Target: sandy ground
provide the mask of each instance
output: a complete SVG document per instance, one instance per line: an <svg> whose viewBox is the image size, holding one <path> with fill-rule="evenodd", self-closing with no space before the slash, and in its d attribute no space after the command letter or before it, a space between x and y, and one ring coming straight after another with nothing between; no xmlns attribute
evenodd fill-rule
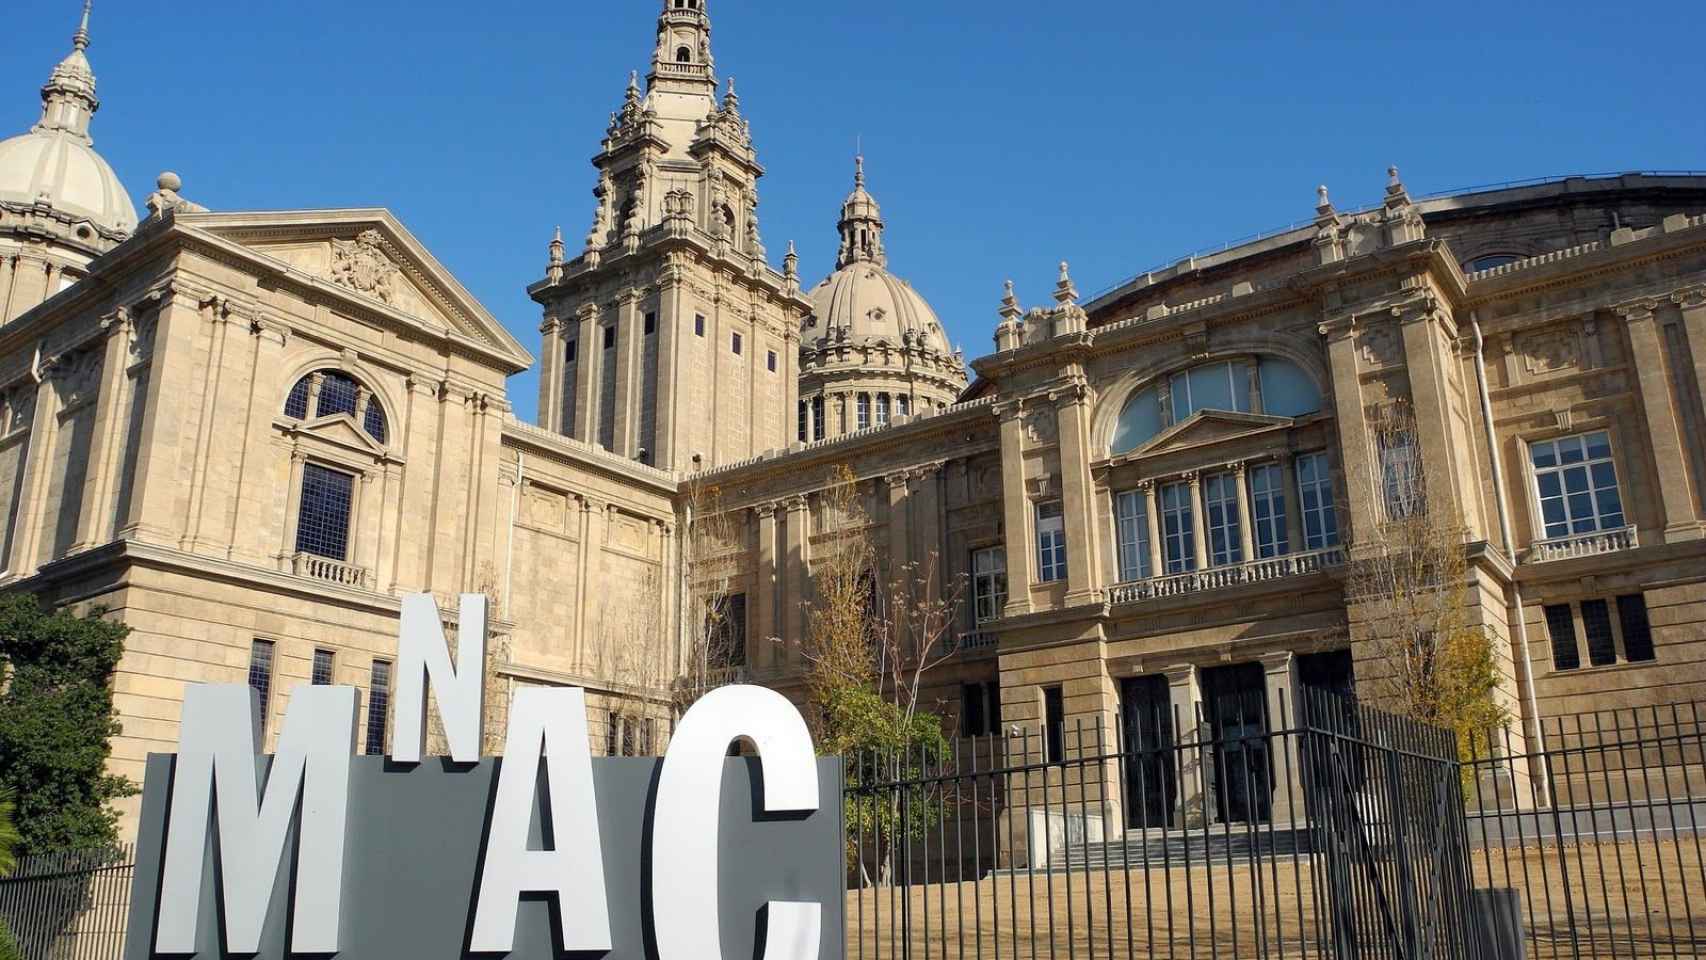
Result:
<svg viewBox="0 0 1706 960"><path fill-rule="evenodd" d="M1332 957L1330 912L1316 892L1327 889L1324 876L1306 857L1253 863L1142 868L999 875L978 881L850 892L847 901L847 954L849 958L1038 958L1297 957ZM1556 847L1471 851L1475 886L1511 886L1524 892L1523 917L1530 958L1706 956L1706 845L1689 840L1637 844L1580 844L1561 852ZM1359 939L1364 955L1389 955L1378 922L1382 905L1359 886ZM1409 894L1422 926L1443 941L1449 932L1428 922L1442 897L1429 881ZM1404 892L1388 881L1390 914L1401 924Z"/></svg>

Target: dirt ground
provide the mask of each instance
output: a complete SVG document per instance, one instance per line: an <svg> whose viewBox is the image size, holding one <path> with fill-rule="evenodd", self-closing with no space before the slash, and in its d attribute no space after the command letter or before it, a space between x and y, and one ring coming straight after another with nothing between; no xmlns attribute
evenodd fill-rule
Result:
<svg viewBox="0 0 1706 960"><path fill-rule="evenodd" d="M982 880L850 892L847 899L847 955L852 960L883 958L1045 958L1294 957L1331 957L1331 909L1316 896L1324 875L1305 857L1235 864L1117 868L993 875ZM1706 860L1692 838L1682 842L1591 844L1557 847L1471 851L1475 887L1510 886L1523 892L1522 922L1527 934L1529 959L1706 956ZM1361 883L1357 894L1358 939L1364 954L1385 955L1381 902ZM1442 942L1450 934L1442 925L1428 923L1442 896L1426 877L1421 888L1409 892L1422 933ZM1389 878L1387 910L1401 929L1404 892Z"/></svg>

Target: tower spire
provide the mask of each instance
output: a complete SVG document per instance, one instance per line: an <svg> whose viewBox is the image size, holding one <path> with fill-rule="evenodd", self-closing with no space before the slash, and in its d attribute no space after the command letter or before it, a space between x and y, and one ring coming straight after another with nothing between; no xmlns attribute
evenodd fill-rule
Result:
<svg viewBox="0 0 1706 960"><path fill-rule="evenodd" d="M96 80L85 53L90 43L89 24L93 0L84 0L81 18L72 38L72 50L54 69L42 89L43 111L37 130L62 130L91 143L88 131L92 115L98 110L99 102L96 96Z"/></svg>
<svg viewBox="0 0 1706 960"><path fill-rule="evenodd" d="M92 7L92 0L85 0L79 26L73 37L73 45L76 50L81 51L86 50L90 43L89 24Z"/></svg>
<svg viewBox="0 0 1706 960"><path fill-rule="evenodd" d="M658 90L671 93L707 93L714 99L718 84L714 71L715 62L711 50L711 25L707 10L707 0L664 0L658 23L657 40L651 71L647 78L647 92Z"/></svg>
<svg viewBox="0 0 1706 960"><path fill-rule="evenodd" d="M841 234L841 244L837 260L837 270L851 263L863 261L871 262L880 267L886 266L886 255L883 244L884 223L878 204L867 190L862 153L855 156L854 189L844 203L838 228Z"/></svg>

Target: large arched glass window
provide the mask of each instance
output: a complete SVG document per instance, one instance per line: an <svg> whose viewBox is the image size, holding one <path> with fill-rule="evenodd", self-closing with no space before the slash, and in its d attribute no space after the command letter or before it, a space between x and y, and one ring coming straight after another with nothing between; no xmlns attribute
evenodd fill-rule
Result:
<svg viewBox="0 0 1706 960"><path fill-rule="evenodd" d="M1308 374L1296 364L1280 357L1265 356L1259 359L1259 376L1263 413L1275 416L1296 417L1318 412L1322 409L1322 395Z"/></svg>
<svg viewBox="0 0 1706 960"><path fill-rule="evenodd" d="M1112 453L1116 455L1131 451L1161 432L1162 422L1158 388L1151 386L1135 394L1126 404L1119 417L1112 444Z"/></svg>
<svg viewBox="0 0 1706 960"><path fill-rule="evenodd" d="M309 409L313 406L312 419L345 414L356 420L364 431L378 443L387 443L388 427L383 410L373 399L372 392L353 378L339 370L321 370L309 374L298 381L288 395L284 408L285 416L297 419L310 419Z"/></svg>

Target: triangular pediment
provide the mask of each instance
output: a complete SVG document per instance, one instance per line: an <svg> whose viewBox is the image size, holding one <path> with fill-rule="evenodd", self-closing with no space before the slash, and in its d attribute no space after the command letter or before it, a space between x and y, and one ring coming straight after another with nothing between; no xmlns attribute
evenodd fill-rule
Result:
<svg viewBox="0 0 1706 960"><path fill-rule="evenodd" d="M1133 456L1147 456L1222 443L1231 440L1286 430L1295 423L1293 418L1214 410L1202 410L1156 435L1133 452Z"/></svg>
<svg viewBox="0 0 1706 960"><path fill-rule="evenodd" d="M290 273L387 314L404 319L430 334L465 340L499 356L514 373L530 367L533 357L390 212L380 209L353 210L179 214L176 219L179 226L241 247L247 252L281 263Z"/></svg>
<svg viewBox="0 0 1706 960"><path fill-rule="evenodd" d="M337 414L306 422L302 427L303 431L328 442L358 451L378 455L385 453L385 448L358 426L349 414Z"/></svg>

